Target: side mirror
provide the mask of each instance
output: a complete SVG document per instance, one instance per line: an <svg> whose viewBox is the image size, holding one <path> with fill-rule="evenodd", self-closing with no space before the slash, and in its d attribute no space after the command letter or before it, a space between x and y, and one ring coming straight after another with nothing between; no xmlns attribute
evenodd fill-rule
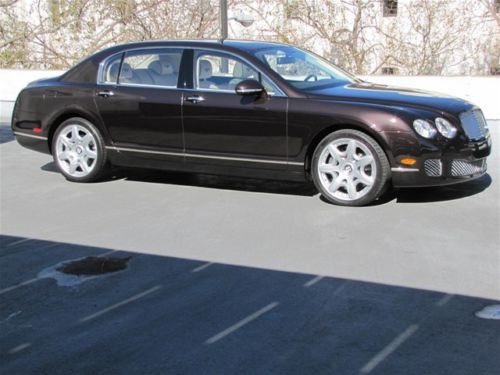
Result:
<svg viewBox="0 0 500 375"><path fill-rule="evenodd" d="M260 96L265 93L265 89L261 83L256 80L252 79L248 79L242 81L237 84L235 88L235 92L239 95L244 96Z"/></svg>

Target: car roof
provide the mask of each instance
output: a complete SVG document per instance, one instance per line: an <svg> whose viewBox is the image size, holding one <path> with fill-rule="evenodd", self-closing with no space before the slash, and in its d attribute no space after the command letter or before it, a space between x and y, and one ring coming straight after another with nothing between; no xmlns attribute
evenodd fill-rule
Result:
<svg viewBox="0 0 500 375"><path fill-rule="evenodd" d="M171 46L175 46L177 45L185 47L212 47L219 48L223 46L248 52L256 50L279 46L291 46L287 44L266 41L244 40L226 40L222 41L214 39L211 40L207 39L185 39L181 40L158 40L140 41L127 43L113 46L99 52L107 52L116 50L120 50L128 48L154 47Z"/></svg>
<svg viewBox="0 0 500 375"><path fill-rule="evenodd" d="M290 47L291 45L283 43L274 42L268 41L242 40L224 40L223 44L239 49L247 51L257 50L271 48L280 46L283 47Z"/></svg>

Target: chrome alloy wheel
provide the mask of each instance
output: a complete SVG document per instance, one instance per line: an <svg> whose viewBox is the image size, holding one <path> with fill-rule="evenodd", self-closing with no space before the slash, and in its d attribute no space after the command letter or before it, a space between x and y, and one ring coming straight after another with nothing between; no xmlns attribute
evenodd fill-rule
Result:
<svg viewBox="0 0 500 375"><path fill-rule="evenodd" d="M82 126L77 124L68 124L59 133L56 143L56 159L61 169L71 176L79 178L84 177L91 173L96 164L97 155L97 144L95 138L89 130Z"/></svg>
<svg viewBox="0 0 500 375"><path fill-rule="evenodd" d="M321 184L328 193L334 198L345 201L351 201L359 199L369 193L375 183L377 172L377 168L374 156L370 150L366 145L355 139L351 138L341 138L333 141L326 146L320 155L317 166Z"/></svg>

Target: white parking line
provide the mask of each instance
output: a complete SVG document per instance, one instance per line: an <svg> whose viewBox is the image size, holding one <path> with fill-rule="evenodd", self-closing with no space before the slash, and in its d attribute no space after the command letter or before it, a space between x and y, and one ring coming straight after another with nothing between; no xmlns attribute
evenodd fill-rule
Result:
<svg viewBox="0 0 500 375"><path fill-rule="evenodd" d="M343 282L334 290L333 295L338 295L344 290L348 283L348 281L345 281Z"/></svg>
<svg viewBox="0 0 500 375"><path fill-rule="evenodd" d="M226 336L237 330L242 327L256 319L260 316L273 309L280 304L278 302L273 302L261 309L252 314L226 329L219 333L206 340L205 344L212 344L220 340Z"/></svg>
<svg viewBox="0 0 500 375"><path fill-rule="evenodd" d="M315 284L325 277L326 276L321 276L319 275L306 282L303 286L305 287L309 287Z"/></svg>
<svg viewBox="0 0 500 375"><path fill-rule="evenodd" d="M199 272L205 269L214 264L213 262L209 262L207 263L206 263L202 265L191 270L191 272L196 273L194 272Z"/></svg>
<svg viewBox="0 0 500 375"><path fill-rule="evenodd" d="M25 238L23 239L18 240L6 245L6 247L9 247L24 243L30 241L34 240L30 238Z"/></svg>
<svg viewBox="0 0 500 375"><path fill-rule="evenodd" d="M97 312L80 319L79 322L82 323L96 318L106 313L116 309L127 304L137 300L156 291L162 287L160 284L156 286L122 301L108 307Z"/></svg>
<svg viewBox="0 0 500 375"><path fill-rule="evenodd" d="M103 257L119 252L119 250L113 250L106 252L102 254L97 255L97 257Z"/></svg>
<svg viewBox="0 0 500 375"><path fill-rule="evenodd" d="M19 346L13 348L8 351L9 354L14 354L19 352L31 346L31 343L24 343L20 345L17 345Z"/></svg>
<svg viewBox="0 0 500 375"><path fill-rule="evenodd" d="M0 290L0 295L11 291L23 286L28 285L37 281L39 280L41 280L37 277L14 285Z"/></svg>
<svg viewBox="0 0 500 375"><path fill-rule="evenodd" d="M446 295L442 297L439 301L436 302L436 306L441 307L447 304L454 296L453 294L446 294Z"/></svg>
<svg viewBox="0 0 500 375"><path fill-rule="evenodd" d="M386 358L391 354L410 337L418 330L419 326L415 324L409 326L406 330L399 335L381 351L376 355L367 363L361 368L360 373L364 374L369 373Z"/></svg>

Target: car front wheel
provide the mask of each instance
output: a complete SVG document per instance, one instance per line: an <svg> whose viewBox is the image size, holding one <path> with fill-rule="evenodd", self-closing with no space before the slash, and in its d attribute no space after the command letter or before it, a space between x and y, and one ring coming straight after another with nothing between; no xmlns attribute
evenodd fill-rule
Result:
<svg viewBox="0 0 500 375"><path fill-rule="evenodd" d="M54 160L60 171L68 180L76 182L89 182L97 180L103 175L107 161L107 157L103 139L98 130L94 125L85 119L81 118L70 118L62 123L55 132L52 142L52 152Z"/></svg>
<svg viewBox="0 0 500 375"><path fill-rule="evenodd" d="M383 193L390 175L390 165L384 151L374 139L362 132L356 130L346 129L334 132L325 137L318 145L313 155L311 171L315 186L328 201L335 204L347 206L360 206L368 204L380 197Z"/></svg>

